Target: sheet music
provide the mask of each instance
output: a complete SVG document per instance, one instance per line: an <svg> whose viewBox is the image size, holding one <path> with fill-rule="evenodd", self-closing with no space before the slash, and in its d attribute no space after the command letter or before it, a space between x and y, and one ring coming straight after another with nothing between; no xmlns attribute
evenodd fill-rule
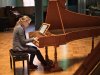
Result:
<svg viewBox="0 0 100 75"><path fill-rule="evenodd" d="M43 25L40 30L39 32L43 34L47 28L47 25Z"/></svg>

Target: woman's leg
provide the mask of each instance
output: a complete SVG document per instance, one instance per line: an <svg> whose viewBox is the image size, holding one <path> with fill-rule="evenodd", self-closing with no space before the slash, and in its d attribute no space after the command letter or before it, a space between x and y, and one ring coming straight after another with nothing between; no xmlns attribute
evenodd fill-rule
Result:
<svg viewBox="0 0 100 75"><path fill-rule="evenodd" d="M36 55L39 61L40 61L44 68L44 70L48 71L48 69L49 71L51 67L48 63L48 66L47 63L44 59L41 53L36 47L32 46L30 46L29 49L29 53L32 55L30 59L30 63L33 62L34 57L35 55ZM33 56L33 55L34 55L34 56Z"/></svg>
<svg viewBox="0 0 100 75"><path fill-rule="evenodd" d="M40 61L42 65L47 65L46 62L43 57L41 53L36 47L32 46L30 46L30 50L32 50L37 57L39 61Z"/></svg>
<svg viewBox="0 0 100 75"><path fill-rule="evenodd" d="M27 46L28 48L29 49L23 52L25 52L30 54L30 60L29 64L32 65L33 64L34 56L35 58L36 49L31 46Z"/></svg>
<svg viewBox="0 0 100 75"><path fill-rule="evenodd" d="M36 52L36 55L38 59L41 63L41 64L46 66L47 64L42 55L40 51L38 49Z"/></svg>
<svg viewBox="0 0 100 75"><path fill-rule="evenodd" d="M38 66L33 64L34 56L35 58L36 49L30 46L28 46L28 50L24 51L25 52L30 54L30 55L29 68L32 69L37 69Z"/></svg>

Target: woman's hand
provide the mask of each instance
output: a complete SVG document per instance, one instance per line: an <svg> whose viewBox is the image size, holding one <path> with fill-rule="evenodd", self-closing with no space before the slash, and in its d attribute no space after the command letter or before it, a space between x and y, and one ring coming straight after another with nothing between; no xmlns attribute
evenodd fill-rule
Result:
<svg viewBox="0 0 100 75"><path fill-rule="evenodd" d="M33 37L34 39L34 41L39 42L38 39L38 37Z"/></svg>

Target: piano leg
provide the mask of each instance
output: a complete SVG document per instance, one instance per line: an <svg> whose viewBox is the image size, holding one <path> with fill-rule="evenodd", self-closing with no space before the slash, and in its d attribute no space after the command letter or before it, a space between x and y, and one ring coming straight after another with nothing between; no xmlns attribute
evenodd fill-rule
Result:
<svg viewBox="0 0 100 75"><path fill-rule="evenodd" d="M60 67L59 66L57 60L57 48L58 47L54 46L55 48L54 57L55 61L54 62L54 66L51 70L51 72L57 72L62 71L64 70Z"/></svg>
<svg viewBox="0 0 100 75"><path fill-rule="evenodd" d="M46 62L50 65L53 65L53 61L49 59L48 54L48 48L49 47L45 46L45 54L46 52L45 57Z"/></svg>
<svg viewBox="0 0 100 75"><path fill-rule="evenodd" d="M49 47L45 46L45 51L46 55L45 53L45 59L46 61L49 60L48 55L48 48Z"/></svg>

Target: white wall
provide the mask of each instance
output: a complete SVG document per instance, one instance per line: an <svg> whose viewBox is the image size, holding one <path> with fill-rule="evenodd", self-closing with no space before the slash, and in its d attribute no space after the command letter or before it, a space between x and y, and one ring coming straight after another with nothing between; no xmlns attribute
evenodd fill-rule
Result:
<svg viewBox="0 0 100 75"><path fill-rule="evenodd" d="M16 0L0 0L0 7L11 6L15 6L16 4Z"/></svg>

